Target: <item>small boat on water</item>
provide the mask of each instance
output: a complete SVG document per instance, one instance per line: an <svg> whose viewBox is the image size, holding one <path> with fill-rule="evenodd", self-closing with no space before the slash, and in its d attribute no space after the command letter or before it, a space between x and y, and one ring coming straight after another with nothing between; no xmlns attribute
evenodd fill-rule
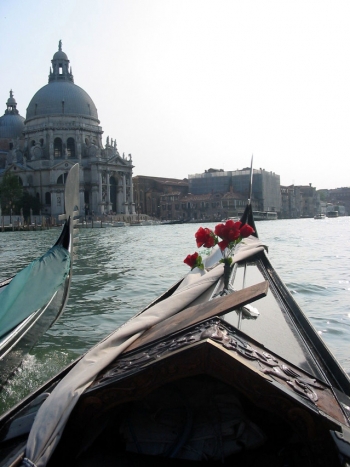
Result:
<svg viewBox="0 0 350 467"><path fill-rule="evenodd" d="M160 221L160 225L166 225L183 224L184 222L184 220L162 220L164 221Z"/></svg>
<svg viewBox="0 0 350 467"><path fill-rule="evenodd" d="M327 217L330 218L338 218L339 216L339 212L335 210L331 211L328 211L327 213Z"/></svg>
<svg viewBox="0 0 350 467"><path fill-rule="evenodd" d="M277 212L273 211L254 211L254 217L255 221L262 220L277 220Z"/></svg>
<svg viewBox="0 0 350 467"><path fill-rule="evenodd" d="M130 226L130 223L128 223L121 221L100 221L101 227L107 228L114 227L125 227ZM98 222L97 223L98 225Z"/></svg>
<svg viewBox="0 0 350 467"><path fill-rule="evenodd" d="M129 223L122 221L115 221L112 223L112 227L126 227L130 226L130 223Z"/></svg>
<svg viewBox="0 0 350 467"><path fill-rule="evenodd" d="M160 221L149 219L145 219L147 220L132 221L130 224L130 226L147 226L160 225Z"/></svg>
<svg viewBox="0 0 350 467"><path fill-rule="evenodd" d="M69 294L72 272L75 216L79 214L78 210L79 200L79 165L77 164L71 168L67 178L65 190L65 213L60 216L60 220L65 220L63 228L56 243L41 257L35 260L15 276L0 282L0 388L5 384L12 373L17 369L24 357L41 337L63 313Z"/></svg>
<svg viewBox="0 0 350 467"><path fill-rule="evenodd" d="M326 219L326 218L325 214L321 213L317 214L314 216L314 219L319 220Z"/></svg>
<svg viewBox="0 0 350 467"><path fill-rule="evenodd" d="M229 221L215 227L215 234L223 240L214 245L212 231L201 227L196 234L197 245L201 243L200 235L209 234L202 245L212 248L212 253L201 263L197 252L184 260L193 266L189 274L169 288L166 292L33 394L0 417L0 466L144 466L194 466L199 465L331 467L348 465L350 458L350 380L295 301L268 259L267 248L258 237L251 207L249 202L240 222ZM228 256L225 246L243 238L243 231L252 233L238 243Z"/></svg>
<svg viewBox="0 0 350 467"><path fill-rule="evenodd" d="M222 220L222 222L227 222L225 221L230 220L239 221L240 219L240 217L236 216L232 216L234 217L229 217L227 218Z"/></svg>

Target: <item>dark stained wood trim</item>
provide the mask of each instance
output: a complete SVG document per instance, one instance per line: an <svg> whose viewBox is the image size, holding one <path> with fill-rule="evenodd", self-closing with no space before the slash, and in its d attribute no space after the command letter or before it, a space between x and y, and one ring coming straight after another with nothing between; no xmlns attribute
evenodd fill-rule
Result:
<svg viewBox="0 0 350 467"><path fill-rule="evenodd" d="M190 307L163 321L150 328L138 339L125 350L124 353L135 349L154 340L162 338L171 333L173 333L204 320L212 317L222 315L266 296L268 291L268 280L262 282L222 297L197 305Z"/></svg>

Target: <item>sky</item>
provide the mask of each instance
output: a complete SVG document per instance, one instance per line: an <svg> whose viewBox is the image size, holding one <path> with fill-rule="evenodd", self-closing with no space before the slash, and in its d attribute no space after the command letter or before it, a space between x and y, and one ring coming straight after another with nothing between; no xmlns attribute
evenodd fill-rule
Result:
<svg viewBox="0 0 350 467"><path fill-rule="evenodd" d="M116 139L119 153L132 154L135 175L142 175L183 179L211 168L235 170L249 166L253 154L255 167L279 174L281 185L311 185L318 189L350 186L350 2L337 0L136 0L0 0L0 116L4 113L11 88L20 114L25 117L30 100L39 89L47 84L51 60L58 47L58 41L62 39L62 49L68 56L76 84L84 89L95 103L103 131L103 144L107 137Z"/></svg>

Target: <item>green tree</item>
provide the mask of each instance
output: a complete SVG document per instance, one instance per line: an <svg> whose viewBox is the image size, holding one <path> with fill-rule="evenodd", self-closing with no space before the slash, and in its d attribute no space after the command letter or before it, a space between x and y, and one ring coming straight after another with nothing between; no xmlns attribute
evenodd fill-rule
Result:
<svg viewBox="0 0 350 467"><path fill-rule="evenodd" d="M23 194L23 189L19 182L19 177L9 172L6 172L3 177L0 183L0 198L1 206L3 214L7 215L11 213L11 209L15 212L19 212L20 208L20 204Z"/></svg>
<svg viewBox="0 0 350 467"><path fill-rule="evenodd" d="M23 210L23 214L25 218L28 218L30 214L30 209L32 209L32 213L35 215L39 215L42 206L38 198L29 194L25 189L23 193L20 203L21 203L21 207Z"/></svg>

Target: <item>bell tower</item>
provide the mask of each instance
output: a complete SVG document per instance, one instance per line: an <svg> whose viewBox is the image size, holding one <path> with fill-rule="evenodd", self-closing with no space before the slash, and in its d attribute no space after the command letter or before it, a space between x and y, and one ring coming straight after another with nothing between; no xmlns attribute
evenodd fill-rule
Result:
<svg viewBox="0 0 350 467"><path fill-rule="evenodd" d="M69 60L66 54L62 50L62 42L60 39L59 43L58 50L54 55L52 61L51 59L52 66L50 69L49 79L49 83L56 81L69 81L74 83L74 81L71 66L69 69Z"/></svg>

